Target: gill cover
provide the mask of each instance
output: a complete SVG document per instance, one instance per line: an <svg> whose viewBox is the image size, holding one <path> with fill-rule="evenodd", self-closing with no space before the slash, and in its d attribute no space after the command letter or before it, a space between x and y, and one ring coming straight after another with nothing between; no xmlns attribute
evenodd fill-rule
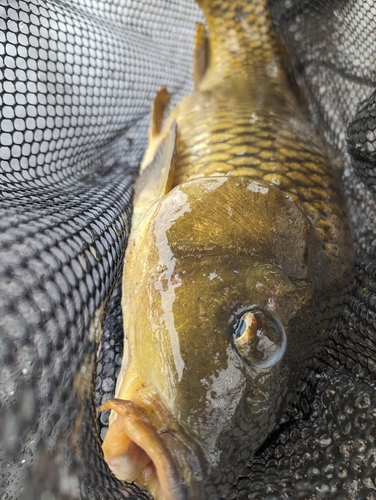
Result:
<svg viewBox="0 0 376 500"><path fill-rule="evenodd" d="M148 216L148 227L146 244L149 249L156 245L163 232L168 242L169 251L177 259L204 253L208 254L257 255L281 268L289 276L300 279L308 278L314 267L323 265L323 258L316 260L321 246L317 241L316 233L312 225L290 196L283 193L273 186L245 177L229 177L197 178L176 187L165 197L155 204L155 209ZM137 241L137 246L141 247L142 243ZM127 287L127 279L123 283Z"/></svg>

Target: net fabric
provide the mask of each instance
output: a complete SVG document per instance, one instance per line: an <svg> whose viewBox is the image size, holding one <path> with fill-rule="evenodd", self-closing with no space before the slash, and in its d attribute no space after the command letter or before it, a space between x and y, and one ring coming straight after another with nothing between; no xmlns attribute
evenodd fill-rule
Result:
<svg viewBox="0 0 376 500"><path fill-rule="evenodd" d="M192 44L197 7L176 2L165 5L158 2L43 2L33 1L0 2L1 99L0 144L1 305L0 322L1 435L0 492L6 498L39 498L43 495L59 498L107 498L106 490L111 490L111 498L123 498L134 494L135 487L125 488L111 477L101 457L91 384L95 375L95 363L102 327L113 288L118 279L129 227L131 184L146 143L149 107L156 90L164 83L178 97L189 91ZM108 376L101 389L109 388ZM74 425L81 429L76 436ZM110 320L105 332L111 330Z"/></svg>
<svg viewBox="0 0 376 500"><path fill-rule="evenodd" d="M372 435L375 431L374 415L375 407L375 393L369 385L360 383L354 386L354 378L328 370L317 376L313 383L317 388L316 395L311 402L312 413L297 421L295 425L285 428L267 448L263 450L243 472L237 484L225 499L233 499L272 500L297 498L311 500L339 499L344 500L359 498L370 500L374 499L374 485L372 479L375 473L376 464L373 458L374 442L364 439L365 434ZM337 447L341 448L345 453L338 453ZM361 441L363 446L358 446Z"/></svg>
<svg viewBox="0 0 376 500"><path fill-rule="evenodd" d="M1 411L0 498L54 499L147 497L132 486L125 486L112 477L102 459L94 407L111 395L119 363L121 327L118 280L129 228L131 183L146 144L149 107L156 90L166 84L175 102L191 89L191 54L196 20L202 17L192 0L37 1L0 1L1 100L0 113L0 214L0 306L0 393ZM273 18L292 55L297 74L306 83L313 120L324 130L329 141L341 149L345 162L344 181L359 257L374 258L376 236L375 221L376 207L372 190L372 158L360 156L358 151L372 153L374 123L367 119L372 116L375 75L375 4L370 1L319 0L271 0ZM292 438L278 437L235 486L231 498L266 498L286 469L283 457L297 440L295 429ZM374 333L373 323L353 322L359 306L344 318L330 348L330 360L335 367L346 366L347 337L355 332L347 326L352 320L358 341L350 346L362 354L352 356L367 364L367 381L375 367L367 361L374 351L358 339ZM263 480L264 486L251 493L252 473ZM324 379L316 407L332 385ZM372 292L361 311L372 309ZM99 419L102 437L105 431L106 414ZM347 136L357 149L347 154ZM347 386L363 390L354 378ZM98 356L98 347L103 328L103 344ZM267 469L275 474L268 484ZM370 271L369 263L360 275ZM321 416L328 421L336 415Z"/></svg>
<svg viewBox="0 0 376 500"><path fill-rule="evenodd" d="M145 135L137 133L136 123L146 114L156 89L163 84L168 86L172 92L182 91L188 80L188 68L191 57L187 40L192 40L193 27L185 24L188 11L175 2L170 5L170 29L161 29L166 11L157 3L142 1L128 7L122 3L107 6L106 2L89 2L85 3L21 1L3 3L0 12L3 62L2 75L2 119L1 156L4 181L20 182L36 180L49 185L66 182L70 185L72 175L83 177L108 169L126 158L128 163L136 165L141 151L145 145ZM133 132L125 133L131 127Z"/></svg>
<svg viewBox="0 0 376 500"><path fill-rule="evenodd" d="M376 181L376 176L375 163L376 155L375 151L376 147L376 138L375 134L376 122L376 95L374 91L369 98L364 100L359 106L356 114L348 127L348 139L349 151L352 158L354 169L371 190L375 191Z"/></svg>

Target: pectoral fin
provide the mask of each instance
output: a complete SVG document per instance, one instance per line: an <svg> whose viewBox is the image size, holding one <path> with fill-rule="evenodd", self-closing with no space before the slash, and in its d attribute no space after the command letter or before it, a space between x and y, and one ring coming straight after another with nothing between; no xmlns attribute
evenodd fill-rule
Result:
<svg viewBox="0 0 376 500"><path fill-rule="evenodd" d="M209 40L205 25L197 21L196 26L196 31L194 52L193 73L193 77L194 85L195 89L198 89L199 85L206 73L209 62L210 55L209 44Z"/></svg>
<svg viewBox="0 0 376 500"><path fill-rule="evenodd" d="M163 123L164 115L167 107L170 101L170 95L165 86L161 88L156 94L152 105L150 126L149 131L149 143L161 132Z"/></svg>
<svg viewBox="0 0 376 500"><path fill-rule="evenodd" d="M139 221L147 210L157 201L169 192L172 186L176 161L177 125L174 121L171 127L159 145L152 160L142 172L135 184L134 209L132 224L133 229L137 226Z"/></svg>

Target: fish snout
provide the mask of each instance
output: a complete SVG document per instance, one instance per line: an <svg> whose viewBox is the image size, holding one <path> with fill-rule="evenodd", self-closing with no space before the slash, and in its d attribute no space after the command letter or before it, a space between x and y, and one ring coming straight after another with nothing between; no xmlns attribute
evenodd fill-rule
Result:
<svg viewBox="0 0 376 500"><path fill-rule="evenodd" d="M105 459L110 468L117 478L128 482L135 482L140 486L148 490L156 500L188 500L187 485L182 470L187 469L181 462L181 454L179 450L178 441L175 437L179 432L169 422L169 417L160 404L157 412L151 411L149 406L136 401L113 398L105 402L97 411L113 410L118 415L109 427L102 447Z"/></svg>

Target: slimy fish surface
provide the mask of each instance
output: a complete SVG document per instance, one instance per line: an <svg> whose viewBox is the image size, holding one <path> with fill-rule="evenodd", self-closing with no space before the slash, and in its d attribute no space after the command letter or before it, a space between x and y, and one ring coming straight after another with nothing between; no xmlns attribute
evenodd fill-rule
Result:
<svg viewBox="0 0 376 500"><path fill-rule="evenodd" d="M167 114L168 92L162 88L154 100L148 148L144 157L136 187L131 235L126 255L123 278L124 358L115 398L105 403L100 410L113 409L103 451L109 466L117 477L148 489L157 500L213 500L225 495L246 463L274 429L287 402L299 389L302 376L327 338L325 333L337 320L345 293L353 281L353 246L339 180L324 143L310 125L296 85L290 75L288 56L272 25L265 0L199 0L207 21L208 33L199 23L196 36L194 70L195 90Z"/></svg>

